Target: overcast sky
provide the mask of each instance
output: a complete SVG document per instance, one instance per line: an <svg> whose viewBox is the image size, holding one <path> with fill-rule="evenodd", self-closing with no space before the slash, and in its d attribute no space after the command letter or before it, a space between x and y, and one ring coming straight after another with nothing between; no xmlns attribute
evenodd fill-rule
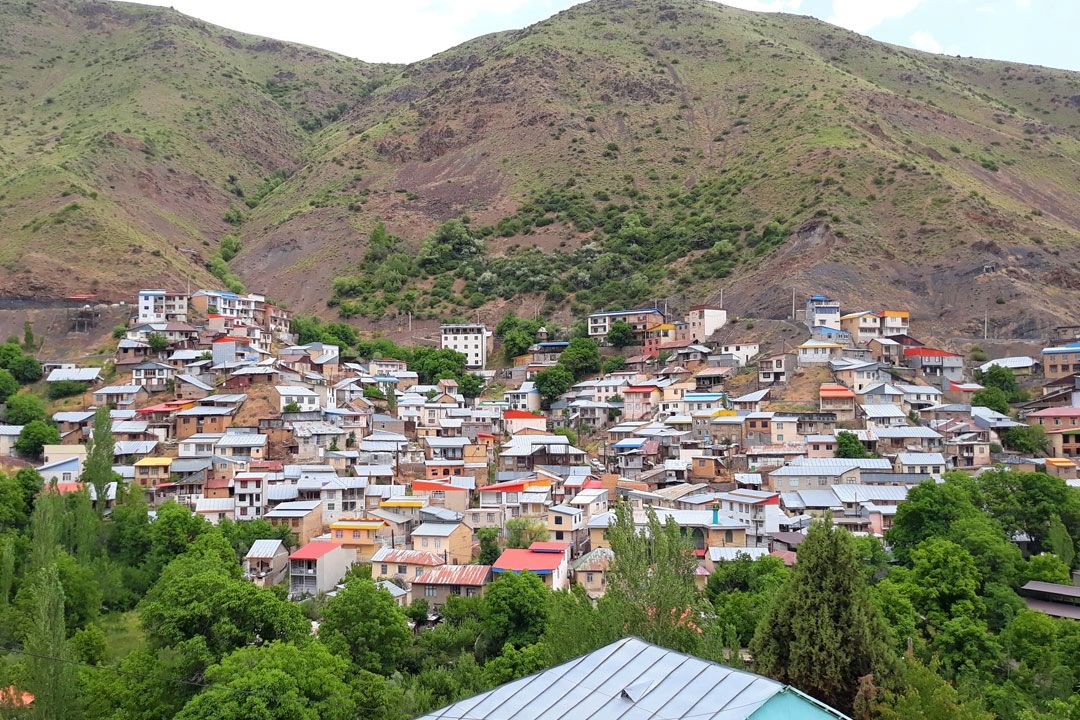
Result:
<svg viewBox="0 0 1080 720"><path fill-rule="evenodd" d="M372 62L409 62L419 60L482 34L526 26L573 5L581 0L149 0L150 4L171 6L182 12L234 30L312 45ZM934 52L1001 59L1080 70L1080 44L1076 35L1080 25L1080 0L727 0L727 4L749 9L807 14L887 42Z"/></svg>

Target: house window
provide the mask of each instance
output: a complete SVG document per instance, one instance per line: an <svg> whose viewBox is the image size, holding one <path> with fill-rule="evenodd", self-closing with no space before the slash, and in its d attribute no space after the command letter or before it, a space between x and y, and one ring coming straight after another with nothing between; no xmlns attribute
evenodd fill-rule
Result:
<svg viewBox="0 0 1080 720"><path fill-rule="evenodd" d="M591 585L594 581L594 573L590 572L586 574L586 582Z"/></svg>
<svg viewBox="0 0 1080 720"><path fill-rule="evenodd" d="M397 574L402 575L408 574L407 573L407 566L402 564L397 565Z"/></svg>
<svg viewBox="0 0 1080 720"><path fill-rule="evenodd" d="M381 564L380 568L382 576L388 574L388 565L386 564Z"/></svg>
<svg viewBox="0 0 1080 720"><path fill-rule="evenodd" d="M564 532L562 531L556 531L555 536L556 534L556 540L560 541L564 539Z"/></svg>
<svg viewBox="0 0 1080 720"><path fill-rule="evenodd" d="M434 548L436 549L440 549L441 547L441 540L439 539L435 539L434 544Z"/></svg>
<svg viewBox="0 0 1080 720"><path fill-rule="evenodd" d="M556 515L555 518L555 524L557 525L561 525L563 524L562 520L563 520L561 515Z"/></svg>
<svg viewBox="0 0 1080 720"><path fill-rule="evenodd" d="M352 535L353 539L359 539L360 537L360 531L358 530L353 530Z"/></svg>
<svg viewBox="0 0 1080 720"><path fill-rule="evenodd" d="M724 535L724 539L725 543L731 543L733 540L733 531L729 530L725 530Z"/></svg>
<svg viewBox="0 0 1080 720"><path fill-rule="evenodd" d="M343 536L343 531L341 530L336 530L335 533L335 537L338 538L342 538Z"/></svg>

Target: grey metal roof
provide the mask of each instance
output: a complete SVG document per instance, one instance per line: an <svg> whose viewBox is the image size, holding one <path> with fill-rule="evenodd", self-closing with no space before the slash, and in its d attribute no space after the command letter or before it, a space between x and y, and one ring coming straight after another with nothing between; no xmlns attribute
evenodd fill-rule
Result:
<svg viewBox="0 0 1080 720"><path fill-rule="evenodd" d="M58 368L51 371L47 378L46 382L75 381L89 382L98 379L101 369L96 367L78 367L74 368Z"/></svg>
<svg viewBox="0 0 1080 720"><path fill-rule="evenodd" d="M244 558L272 558L283 544L280 539L256 539L253 543Z"/></svg>
<svg viewBox="0 0 1080 720"><path fill-rule="evenodd" d="M537 674L523 678L425 715L419 720L553 720L565 718L588 718L592 720L637 720L646 718L716 720L746 720L778 694L791 694L795 704L805 703L805 716L846 717L840 713L774 680L655 646L636 638L626 638L588 654Z"/></svg>

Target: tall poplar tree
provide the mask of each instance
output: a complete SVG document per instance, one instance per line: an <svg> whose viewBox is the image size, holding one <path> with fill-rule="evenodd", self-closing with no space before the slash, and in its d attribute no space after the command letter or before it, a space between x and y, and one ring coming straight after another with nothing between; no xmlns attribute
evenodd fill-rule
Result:
<svg viewBox="0 0 1080 720"><path fill-rule="evenodd" d="M33 602L29 617L29 626L24 648L27 655L26 676L23 685L34 697L31 717L42 720L69 720L77 715L78 680L74 665L67 661L65 614L65 594L56 565L51 565L37 572L33 595Z"/></svg>
<svg viewBox="0 0 1080 720"><path fill-rule="evenodd" d="M84 483L94 488L98 514L103 517L107 502L107 485L113 481L114 440L112 432L112 424L109 407L104 406L96 410L94 421L92 436L88 446L87 454L81 478Z"/></svg>

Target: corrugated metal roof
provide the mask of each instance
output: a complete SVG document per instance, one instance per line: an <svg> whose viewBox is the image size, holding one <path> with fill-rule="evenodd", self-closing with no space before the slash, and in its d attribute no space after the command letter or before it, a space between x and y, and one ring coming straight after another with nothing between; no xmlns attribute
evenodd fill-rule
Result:
<svg viewBox="0 0 1080 720"><path fill-rule="evenodd" d="M88 382L96 380L100 374L100 368L94 367L78 367L74 368L58 368L51 371L45 382L75 381Z"/></svg>
<svg viewBox="0 0 1080 720"><path fill-rule="evenodd" d="M428 714L419 720L553 720L565 718L588 718L592 720L636 720L646 718L716 720L746 720L779 693L792 694L796 704L805 703L807 718L815 711L818 716L841 718L845 716L773 680L652 645L637 638L626 638L571 661L534 675L526 677Z"/></svg>
<svg viewBox="0 0 1080 720"><path fill-rule="evenodd" d="M491 572L491 565L442 565L423 571L421 575L413 579L413 585L463 585L480 586L486 584Z"/></svg>
<svg viewBox="0 0 1080 720"><path fill-rule="evenodd" d="M283 546L281 539L259 539L254 541L245 558L270 558L274 556L279 548Z"/></svg>

